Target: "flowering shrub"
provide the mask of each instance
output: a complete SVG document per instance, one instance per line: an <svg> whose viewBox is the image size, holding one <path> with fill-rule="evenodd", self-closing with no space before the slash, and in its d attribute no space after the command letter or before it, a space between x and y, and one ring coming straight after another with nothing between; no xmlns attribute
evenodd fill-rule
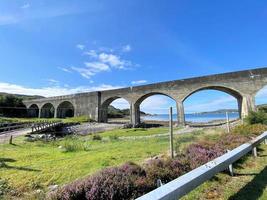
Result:
<svg viewBox="0 0 267 200"><path fill-rule="evenodd" d="M235 134L226 134L224 135L223 135L217 143L216 145L226 150L231 150L244 143L248 141L250 138L247 136Z"/></svg>
<svg viewBox="0 0 267 200"><path fill-rule="evenodd" d="M252 136L258 135L267 129L265 125L257 124L252 125L241 125L232 130L232 133L228 134L223 134L217 139L210 141L201 141L190 145L174 159L162 159L150 160L142 167L133 163L126 163L119 167L114 167L105 169L94 175L80 181L76 181L61 188L55 192L49 195L49 199L56 200L115 200L119 199L124 200L136 198L156 188L157 187L156 183L159 178L164 184L222 155L229 149L230 150L250 140Z"/></svg>
<svg viewBox="0 0 267 200"><path fill-rule="evenodd" d="M250 125L240 125L235 127L232 131L232 133L243 135L259 135L263 133L263 132L267 130L267 125L259 124L254 124Z"/></svg>
<svg viewBox="0 0 267 200"><path fill-rule="evenodd" d="M86 191L91 188L91 183L90 178L82 180L78 180L65 186L60 188L55 192L51 193L48 195L48 199L55 200L86 200Z"/></svg>
<svg viewBox="0 0 267 200"><path fill-rule="evenodd" d="M119 167L114 167L105 169L96 174L81 181L77 181L71 184L67 185L54 193L50 194L49 199L58 200L86 200L104 200L109 199L113 200L122 199L130 199L138 195L143 194L151 190L151 188L148 188L144 178L146 174L144 170L139 166L133 163L127 163Z"/></svg>
<svg viewBox="0 0 267 200"><path fill-rule="evenodd" d="M191 169L194 169L224 154L225 152L225 151L220 145L216 145L216 143L200 142L198 143L197 143L189 145L187 149L186 150L185 155L190 164Z"/></svg>
<svg viewBox="0 0 267 200"><path fill-rule="evenodd" d="M157 178L158 179L159 179L164 183L166 183L172 180L189 171L190 171L190 166L188 162L183 158L182 157L178 159L164 159L150 160L145 166L147 177L148 183L154 187L156 187Z"/></svg>

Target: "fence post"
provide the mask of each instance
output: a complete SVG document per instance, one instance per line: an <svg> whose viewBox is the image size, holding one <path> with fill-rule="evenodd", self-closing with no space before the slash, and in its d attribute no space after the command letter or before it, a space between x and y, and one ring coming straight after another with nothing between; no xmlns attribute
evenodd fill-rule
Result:
<svg viewBox="0 0 267 200"><path fill-rule="evenodd" d="M174 158L173 142L173 114L172 107L170 107L169 114L169 123L170 139L170 152L171 158Z"/></svg>
<svg viewBox="0 0 267 200"><path fill-rule="evenodd" d="M229 118L228 112L226 112L226 116L227 124L227 132L230 133L230 129Z"/></svg>
<svg viewBox="0 0 267 200"><path fill-rule="evenodd" d="M264 139L264 144L267 144L267 139Z"/></svg>
<svg viewBox="0 0 267 200"><path fill-rule="evenodd" d="M11 135L9 140L9 144L14 144L12 143L13 141L13 136Z"/></svg>
<svg viewBox="0 0 267 200"><path fill-rule="evenodd" d="M252 152L253 156L256 157L257 157L257 147L253 147Z"/></svg>

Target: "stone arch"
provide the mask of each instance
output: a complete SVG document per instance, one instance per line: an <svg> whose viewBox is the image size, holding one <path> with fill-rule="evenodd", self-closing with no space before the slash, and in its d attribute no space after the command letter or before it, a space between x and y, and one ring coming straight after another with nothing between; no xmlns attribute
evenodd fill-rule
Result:
<svg viewBox="0 0 267 200"><path fill-rule="evenodd" d="M237 90L229 87L223 86L205 86L197 88L192 91L191 91L183 97L182 102L184 102L188 97L197 92L204 90L215 90L219 91L224 92L236 98L236 99L241 98L242 98L242 97L241 93Z"/></svg>
<svg viewBox="0 0 267 200"><path fill-rule="evenodd" d="M182 98L182 102L184 102L187 98L196 93L205 90L214 90L223 92L228 94L236 99L238 104L239 117L241 118L242 117L242 113L243 95L237 90L227 86L220 86L216 85L218 86L206 86L197 88L191 91Z"/></svg>
<svg viewBox="0 0 267 200"><path fill-rule="evenodd" d="M53 118L55 115L55 108L52 103L45 103L41 108L41 113L40 117L43 118Z"/></svg>
<svg viewBox="0 0 267 200"><path fill-rule="evenodd" d="M123 99L128 102L129 105L131 105L128 99L123 97L124 96L112 96L114 97L110 97L106 99L105 99L101 105L101 106L99 110L100 115L99 117L99 121L102 122L107 123L108 121L108 110L109 104L110 106L112 102L118 99Z"/></svg>
<svg viewBox="0 0 267 200"><path fill-rule="evenodd" d="M38 118L39 116L39 108L37 104L33 104L29 106L28 109L28 116L34 118Z"/></svg>
<svg viewBox="0 0 267 200"><path fill-rule="evenodd" d="M135 105L139 105L139 107L141 103L146 99L152 96L157 95L162 95L170 98L174 100L176 100L174 99L176 98L171 95L166 93L160 92L152 92L148 93L139 97L135 103Z"/></svg>
<svg viewBox="0 0 267 200"><path fill-rule="evenodd" d="M63 118L70 117L74 117L74 112L75 110L73 104L69 101L64 101L60 103L57 108L57 118Z"/></svg>
<svg viewBox="0 0 267 200"><path fill-rule="evenodd" d="M137 125L141 123L140 108L140 106L144 100L152 96L157 95L162 95L168 97L177 102L175 97L173 95L162 92L150 92L148 93L143 95L138 98L132 106L132 123L135 125ZM179 119L178 115L179 115L177 111L177 119L179 124Z"/></svg>

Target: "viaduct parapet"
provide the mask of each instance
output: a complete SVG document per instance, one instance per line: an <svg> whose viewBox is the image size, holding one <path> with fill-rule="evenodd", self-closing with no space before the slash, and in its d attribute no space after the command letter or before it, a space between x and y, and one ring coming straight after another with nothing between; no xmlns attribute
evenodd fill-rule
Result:
<svg viewBox="0 0 267 200"><path fill-rule="evenodd" d="M24 102L29 112L29 115L33 117L57 117L62 118L70 116L78 116L85 115L99 122L107 122L107 115L108 107L115 99L122 98L127 100L130 106L130 117L132 125L136 125L140 123L140 104L147 98L153 95L158 94L166 95L176 101L177 106L177 120L179 124L184 125L185 123L184 110L183 102L192 94L202 90L210 89L217 90L228 93L237 99L240 116L242 118L248 115L249 111L253 111L256 110L255 99L257 92L267 85L267 68L260 68L256 69L206 76L165 82L151 84L140 86L117 89L111 90L82 93L70 95L29 100Z"/></svg>

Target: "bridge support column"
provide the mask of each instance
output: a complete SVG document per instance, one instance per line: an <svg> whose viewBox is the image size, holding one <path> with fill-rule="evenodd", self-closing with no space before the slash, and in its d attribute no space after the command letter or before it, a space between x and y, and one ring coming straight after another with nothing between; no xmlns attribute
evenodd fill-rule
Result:
<svg viewBox="0 0 267 200"><path fill-rule="evenodd" d="M38 113L38 118L41 118L41 110L43 109L39 108Z"/></svg>
<svg viewBox="0 0 267 200"><path fill-rule="evenodd" d="M57 118L57 108L55 108L54 113L54 118Z"/></svg>
<svg viewBox="0 0 267 200"><path fill-rule="evenodd" d="M140 118L140 108L139 104L138 106L133 103L131 103L130 108L130 116L131 114L130 118L131 124L134 126L136 126L141 123Z"/></svg>
<svg viewBox="0 0 267 200"><path fill-rule="evenodd" d="M244 95L242 99L242 119L243 119L248 115L250 111L256 111L255 100L255 96L253 95Z"/></svg>
<svg viewBox="0 0 267 200"><path fill-rule="evenodd" d="M242 103L243 99L241 98L237 98L238 106L239 119L242 119Z"/></svg>
<svg viewBox="0 0 267 200"><path fill-rule="evenodd" d="M183 102L179 101L176 101L177 111L177 117L178 125L181 126L185 126L185 120L184 107Z"/></svg>
<svg viewBox="0 0 267 200"><path fill-rule="evenodd" d="M108 108L103 107L105 108L101 107L99 111L99 122L106 123L108 122Z"/></svg>

